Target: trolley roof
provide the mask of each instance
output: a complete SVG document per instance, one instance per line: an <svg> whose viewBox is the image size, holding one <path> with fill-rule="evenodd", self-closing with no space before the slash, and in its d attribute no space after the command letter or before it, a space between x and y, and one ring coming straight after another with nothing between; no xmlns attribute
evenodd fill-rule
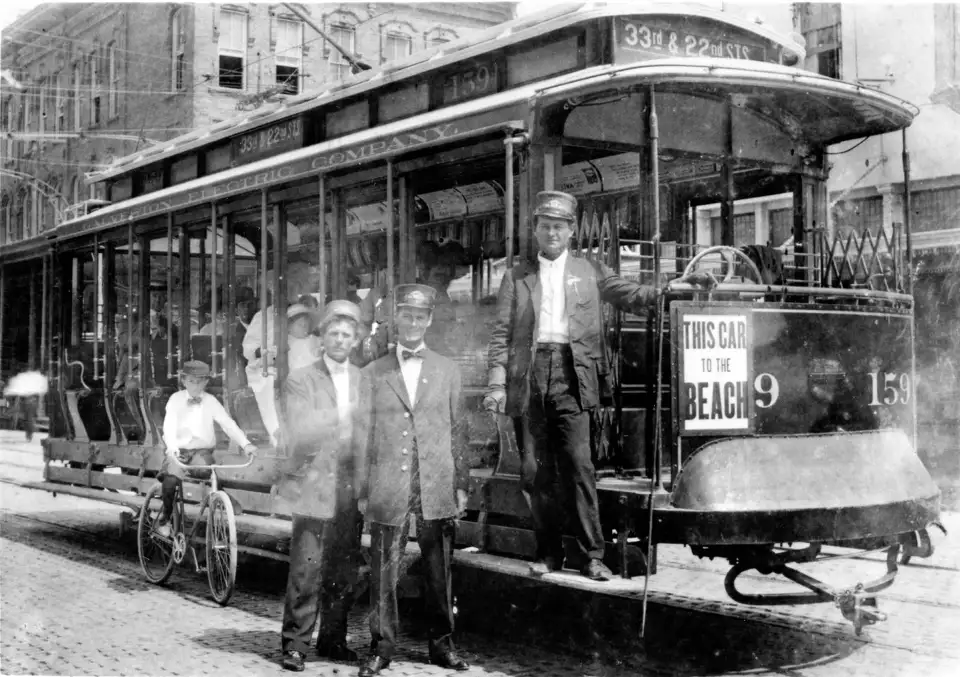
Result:
<svg viewBox="0 0 960 677"><path fill-rule="evenodd" d="M535 98L547 105L576 97L655 86L660 91L684 92L699 96L732 95L737 103L767 117L775 117L782 126L815 143L828 144L852 138L894 131L910 124L917 111L907 103L878 91L773 64L736 63L720 66L708 61L679 60L602 66L507 91L298 149L112 204L86 216L61 223L49 236L60 238L73 237L279 185L307 177L400 157L407 153L495 134L508 134L525 129L527 105Z"/></svg>
<svg viewBox="0 0 960 677"><path fill-rule="evenodd" d="M186 134L142 151L117 159L108 168L87 174L86 183L94 183L126 174L134 170L297 115L330 106L384 86L410 80L509 46L533 40L592 20L620 16L670 15L675 16L694 16L712 20L750 32L777 44L790 55L802 59L805 53L803 46L767 27L730 14L705 7L670 3L587 3L583 4L563 4L553 9L494 26L476 36L455 41L436 48L415 53L408 58L388 63L379 68L356 74L318 93L306 93Z"/></svg>

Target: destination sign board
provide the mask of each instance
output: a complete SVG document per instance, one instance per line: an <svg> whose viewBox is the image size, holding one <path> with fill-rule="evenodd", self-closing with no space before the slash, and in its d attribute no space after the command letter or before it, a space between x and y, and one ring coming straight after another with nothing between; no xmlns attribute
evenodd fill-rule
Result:
<svg viewBox="0 0 960 677"><path fill-rule="evenodd" d="M753 430L751 362L752 351L751 314L747 308L731 309L713 307L708 309L678 308L676 316L678 363L678 380L677 387L679 431L681 435L744 434Z"/></svg>
<svg viewBox="0 0 960 677"><path fill-rule="evenodd" d="M772 62L780 63L780 46L741 29L705 19L680 16L639 16L635 17L619 17L616 21L616 61L620 63L655 58L716 58Z"/></svg>
<svg viewBox="0 0 960 677"><path fill-rule="evenodd" d="M304 143L304 122L302 117L291 118L237 137L232 140L232 158L235 163L240 164L302 147Z"/></svg>

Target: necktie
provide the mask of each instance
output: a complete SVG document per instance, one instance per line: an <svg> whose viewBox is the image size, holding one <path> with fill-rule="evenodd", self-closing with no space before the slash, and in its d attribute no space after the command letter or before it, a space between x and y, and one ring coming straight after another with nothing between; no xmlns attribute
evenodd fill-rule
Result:
<svg viewBox="0 0 960 677"><path fill-rule="evenodd" d="M188 398L188 405L201 405L202 403L202 398L198 396L199 397L192 397Z"/></svg>
<svg viewBox="0 0 960 677"><path fill-rule="evenodd" d="M413 351L406 350L402 350L401 355L404 361L415 358L418 359L423 359L423 353L422 349Z"/></svg>

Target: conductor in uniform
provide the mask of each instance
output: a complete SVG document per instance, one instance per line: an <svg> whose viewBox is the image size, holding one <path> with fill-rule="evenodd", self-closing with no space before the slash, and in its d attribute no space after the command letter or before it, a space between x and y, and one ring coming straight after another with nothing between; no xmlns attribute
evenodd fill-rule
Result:
<svg viewBox="0 0 960 677"><path fill-rule="evenodd" d="M368 439L366 425L368 388L363 373L347 359L356 343L361 309L355 304L341 299L328 303L319 324L324 355L314 363L291 371L284 383L283 392L288 434L292 450L292 467L280 483L279 494L292 503L292 540L282 628L283 668L301 672L314 628L319 618L320 626L316 649L320 656L334 660L355 662L358 655L346 646L347 618L352 602L352 590L360 548L358 498L366 478L365 454Z"/></svg>
<svg viewBox="0 0 960 677"><path fill-rule="evenodd" d="M483 404L488 410L523 419L523 482L530 487L538 550L530 571L538 575L564 568L563 530L567 525L575 539L583 561L581 573L592 580L607 581L613 576L603 562L604 539L600 524L595 473L591 455L590 416L610 391L606 381L610 370L604 343L601 300L623 310L641 313L656 301L656 289L620 278L602 263L572 256L567 252L576 221L576 197L559 191L538 192L534 216L534 233L540 251L536 258L518 264L502 278L488 352L488 391ZM683 281L700 284L700 278Z"/></svg>
<svg viewBox="0 0 960 677"><path fill-rule="evenodd" d="M395 287L394 319L398 342L395 349L366 367L369 385L376 384L371 396L368 495L359 503L371 528L372 608L370 619L372 656L360 667L360 677L371 677L389 666L395 650L398 631L397 583L400 575L399 566L407 538L408 520L416 520L416 534L425 571L430 663L454 670L468 670L468 664L456 654L452 636L454 629L451 564L455 533L455 519L466 507L467 470L463 464L464 430L458 423L462 381L457 364L424 346L424 336L433 319L436 291L426 285L406 284Z"/></svg>

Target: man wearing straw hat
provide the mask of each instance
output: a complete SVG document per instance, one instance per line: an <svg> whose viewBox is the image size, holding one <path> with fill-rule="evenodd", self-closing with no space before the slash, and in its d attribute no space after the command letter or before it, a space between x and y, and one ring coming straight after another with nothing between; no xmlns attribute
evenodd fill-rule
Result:
<svg viewBox="0 0 960 677"><path fill-rule="evenodd" d="M603 562L604 540L600 522L590 431L591 414L609 394L607 358L601 312L602 300L631 312L644 313L657 297L656 289L617 277L606 265L567 254L576 223L577 203L575 196L557 191L538 192L534 214L534 232L540 251L535 259L519 263L503 277L498 297L496 322L490 331L488 389L483 405L489 410L522 419L523 484L531 489L537 545L536 561L530 568L537 576L564 568L563 527L571 530L580 551L582 574L592 580L607 581L613 576ZM709 283L706 277L690 277L683 281L695 284Z"/></svg>
<svg viewBox="0 0 960 677"><path fill-rule="evenodd" d="M371 525L372 606L370 621L373 655L361 666L360 677L373 677L389 666L397 644L399 627L396 588L400 575L400 560L405 549L409 519L416 519L416 533L426 574L429 662L448 669L467 670L469 665L455 653L451 566L456 519L466 507L467 470L463 458L465 439L459 416L461 382L459 370L455 362L425 347L424 336L433 319L436 291L424 284L402 284L395 288L394 319L398 343L395 349L366 367L370 383L377 385L371 396L368 491L360 506Z"/></svg>
<svg viewBox="0 0 960 677"><path fill-rule="evenodd" d="M366 477L366 398L369 392L364 373L347 359L356 344L361 312L355 303L336 299L327 305L319 322L323 354L310 365L292 370L283 384L283 396L286 424L285 429L291 452L291 470L280 483L279 494L291 502L293 516L289 574L286 591L282 629L283 668L302 672L315 624L320 620L317 654L328 659L355 662L358 655L346 646L347 616L350 611L360 544L358 497Z"/></svg>

